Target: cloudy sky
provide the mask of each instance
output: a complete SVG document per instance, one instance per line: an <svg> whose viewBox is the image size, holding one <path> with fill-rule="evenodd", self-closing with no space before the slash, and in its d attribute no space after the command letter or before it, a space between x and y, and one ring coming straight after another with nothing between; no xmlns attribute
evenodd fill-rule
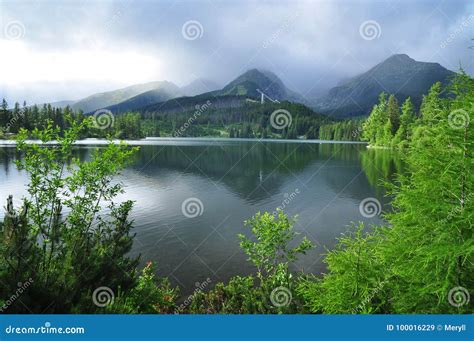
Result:
<svg viewBox="0 0 474 341"><path fill-rule="evenodd" d="M474 38L474 2L466 0L424 1L407 0L375 1L297 1L195 0L191 1L145 0L96 1L82 0L0 0L0 96L11 102L25 100L29 103L81 98L90 94L138 83L159 80L168 80L182 86L196 78L210 79L223 85L246 70L254 67L272 70L291 88L307 96L312 96L346 78L362 72L395 53L405 53L417 60L437 62L453 71L462 65L470 74L474 74L473 51L467 47L474 45L469 39Z"/></svg>

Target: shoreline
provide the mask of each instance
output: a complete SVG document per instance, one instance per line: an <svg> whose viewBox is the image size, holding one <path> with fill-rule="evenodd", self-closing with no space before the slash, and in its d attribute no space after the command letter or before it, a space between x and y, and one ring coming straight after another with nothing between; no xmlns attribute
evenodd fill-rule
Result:
<svg viewBox="0 0 474 341"><path fill-rule="evenodd" d="M368 144L366 147L368 148L366 149L379 149L388 150L392 150L393 148L385 146L376 146Z"/></svg>
<svg viewBox="0 0 474 341"><path fill-rule="evenodd" d="M138 146L143 145L159 145L163 142L190 142L194 141L209 142L259 142L282 143L299 143L322 144L367 144L366 142L356 141L346 141L324 140L288 139L269 139L247 138L234 138L212 137L145 137L147 138L136 140L123 140L113 139L112 142L116 143L125 142L130 145L134 145ZM78 140L73 144L78 145L105 145L110 141L106 139L92 138L87 138L82 140ZM0 140L0 147L16 146L17 142L14 140ZM32 144L43 144L40 140L28 140L25 142ZM56 141L44 143L47 145L57 145Z"/></svg>

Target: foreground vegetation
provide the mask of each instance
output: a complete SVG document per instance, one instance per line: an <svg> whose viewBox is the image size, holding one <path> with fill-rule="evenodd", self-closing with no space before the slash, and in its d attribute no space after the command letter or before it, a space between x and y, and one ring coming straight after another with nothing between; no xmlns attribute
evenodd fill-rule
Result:
<svg viewBox="0 0 474 341"><path fill-rule="evenodd" d="M399 175L394 185L387 185L393 198L394 212L385 215L386 225L372 227L369 233L363 224L355 225L348 234L342 236L337 247L326 254L327 273L321 276L291 273L288 266L313 246L307 239L299 237L293 230L293 220L280 211L276 216L266 213L258 214L246 222L251 236L239 235L241 246L256 269L255 276L233 277L228 283L219 283L208 290L197 290L184 305L179 303L179 293L166 279L156 278L151 262L141 271L137 270L138 260L126 256L133 243L132 223L128 218L133 202L116 203L116 196L123 188L111 180L125 165L135 150L123 144L110 144L105 148L97 150L90 161L80 162L73 158L72 144L91 124L89 118L79 123L71 117L67 121L68 129L62 130L51 123L44 128L32 132L44 141L58 140L59 145L48 147L26 144L27 130L20 130L17 147L24 155L18 166L26 170L31 178L28 187L30 199L25 199L22 207L15 209L9 197L0 243L0 304L7 313L67 313L76 312L123 313L474 313L469 294L474 287L474 206L472 201L474 186L474 80L462 72L449 89L449 96L441 97L436 84L422 105L422 117L407 125L411 138L402 138L405 144L405 175ZM381 103L375 109L378 113L367 121L364 132L377 144L380 136L395 138L404 124L401 116L399 126L394 130L393 120L382 129L371 130L372 121L380 115L384 118L386 97L381 96ZM107 285L115 294L115 299L107 304L99 304L93 299L96 288ZM18 282L30 284L15 300L11 298L18 290ZM392 100L388 99L387 107L396 108ZM407 101L404 112L412 112Z"/></svg>

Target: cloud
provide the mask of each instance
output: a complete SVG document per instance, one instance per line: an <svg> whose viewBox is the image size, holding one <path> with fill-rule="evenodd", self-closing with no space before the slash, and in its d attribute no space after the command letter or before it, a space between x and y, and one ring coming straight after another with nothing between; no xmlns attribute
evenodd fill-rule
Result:
<svg viewBox="0 0 474 341"><path fill-rule="evenodd" d="M9 101L39 102L75 98L135 83L167 79L181 86L199 76L225 83L249 68L258 67L272 70L289 86L311 97L341 80L366 70L394 53L405 53L418 60L438 62L448 68L455 69L461 64L469 73L473 73L471 42L474 20L462 26L474 11L469 1L458 0L455 6L445 1L355 1L220 1L208 0L186 1L75 1L67 2L56 0L46 2L17 0L0 2L3 35L0 39L0 50L9 52L0 56L0 88ZM378 22L381 31L376 39L366 40L359 34L360 24L369 20ZM182 25L191 20L198 21L202 27L199 37L191 40L183 37ZM25 28L19 40L7 36L6 26L17 21ZM454 34L449 44L441 45Z"/></svg>

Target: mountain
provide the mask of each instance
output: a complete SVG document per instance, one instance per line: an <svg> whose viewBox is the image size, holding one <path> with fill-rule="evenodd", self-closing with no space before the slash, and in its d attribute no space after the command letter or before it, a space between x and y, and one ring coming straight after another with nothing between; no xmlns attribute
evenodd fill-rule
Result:
<svg viewBox="0 0 474 341"><path fill-rule="evenodd" d="M156 103L160 102L164 102L168 100L182 95L182 91L179 87L172 83L167 81L160 82L156 82L156 87L152 90L146 91L117 104L105 107L107 109L115 113L121 113L129 111L134 111L140 108Z"/></svg>
<svg viewBox="0 0 474 341"><path fill-rule="evenodd" d="M349 117L367 115L370 111L373 105L377 103L379 94L384 91L390 94L394 94L400 102L410 96L416 106L420 104L423 94L426 94L430 87L437 81L447 84L450 78L454 73L437 63L433 63L416 61L405 54L396 54L383 61L364 73L355 77L349 79L334 88L330 89L328 93L317 101L313 107L317 110L335 117Z"/></svg>
<svg viewBox="0 0 474 341"><path fill-rule="evenodd" d="M280 100L278 101L286 100L303 103L305 101L302 96L287 88L278 76L271 72L266 70L251 69L238 77L224 87L219 93L221 95L247 96L255 99L259 99L261 95L257 90L257 89L265 93L269 97L275 100Z"/></svg>
<svg viewBox="0 0 474 341"><path fill-rule="evenodd" d="M187 85L180 88L183 95L188 96L193 96L208 92L217 90L221 88L221 86L215 82L205 79L201 78L193 81Z"/></svg>
<svg viewBox="0 0 474 341"><path fill-rule="evenodd" d="M77 110L81 110L86 113L114 105L127 100L135 96L148 91L160 88L164 83L160 81L156 81L154 82L144 83L130 86L116 90L100 93L94 94L78 101L73 105L73 109Z"/></svg>
<svg viewBox="0 0 474 341"><path fill-rule="evenodd" d="M238 77L229 83L222 89L203 93L195 96L175 98L173 100L162 103L156 103L139 109L143 112L178 112L186 110L191 110L197 105L201 105L209 101L212 103L213 107L221 108L238 107L249 101L259 101L261 96L257 89L263 92L273 100L284 101L286 100L305 104L303 97L287 88L279 78L273 72L255 69L251 69ZM270 100L266 99L267 103Z"/></svg>
<svg viewBox="0 0 474 341"><path fill-rule="evenodd" d="M268 71L262 71L255 69L251 69L238 77L225 86L220 92L221 95L242 95L255 98L260 98L260 93L256 90L258 89L262 91L268 96L273 99L282 100L286 97L286 88L281 80L274 74Z"/></svg>
<svg viewBox="0 0 474 341"><path fill-rule="evenodd" d="M50 104L52 107L57 108L64 108L68 106L72 106L76 101L70 100L61 100L63 101L59 101L47 103L35 104L36 106L41 107L46 104Z"/></svg>

